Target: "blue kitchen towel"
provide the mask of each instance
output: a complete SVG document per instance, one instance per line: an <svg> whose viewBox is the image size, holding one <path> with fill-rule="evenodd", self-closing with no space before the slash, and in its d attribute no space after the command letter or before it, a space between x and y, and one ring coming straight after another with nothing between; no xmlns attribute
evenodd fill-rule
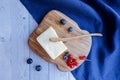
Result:
<svg viewBox="0 0 120 80"><path fill-rule="evenodd" d="M21 0L21 1L23 4L28 10L36 21L38 23L40 23L42 19L48 11L53 10L58 10L62 12L71 18L76 22L77 22L81 29L84 29L90 32L91 33L99 32L103 34L105 36L101 37L94 37L92 41L92 47L90 53L88 57L91 61L92 62L85 62L79 67L76 70L72 71L73 76L77 79L75 80L120 80L120 0Z"/></svg>

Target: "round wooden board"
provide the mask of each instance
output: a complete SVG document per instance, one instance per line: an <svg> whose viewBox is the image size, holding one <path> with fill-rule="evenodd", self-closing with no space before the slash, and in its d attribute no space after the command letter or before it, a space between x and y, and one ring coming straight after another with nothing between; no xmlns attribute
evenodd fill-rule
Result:
<svg viewBox="0 0 120 80"><path fill-rule="evenodd" d="M53 11L47 12L49 13L45 16L40 24L30 36L28 42L29 46L34 52L45 60L49 62L53 63L57 65L58 69L65 72L74 70L76 68L81 65L84 61L85 60L80 60L78 57L78 56L83 55L88 56L91 46L92 42L91 37L86 37L81 39L70 41L64 42L64 43L67 47L69 49L65 51L69 51L72 54L74 58L76 58L79 65L76 67L72 68L72 69L67 66L66 62L63 58L65 54L65 52L63 53L58 57L54 60L50 58L46 51L45 51L37 41L36 38L47 29L51 26L53 27L60 38L62 38L73 37L82 35L89 34L89 32L84 30L81 30L78 25L78 24L68 17L62 13L56 10L51 10ZM62 25L60 22L60 21L62 18L66 19L67 23L68 24ZM74 29L74 31L72 32L68 32L68 29L71 25Z"/></svg>

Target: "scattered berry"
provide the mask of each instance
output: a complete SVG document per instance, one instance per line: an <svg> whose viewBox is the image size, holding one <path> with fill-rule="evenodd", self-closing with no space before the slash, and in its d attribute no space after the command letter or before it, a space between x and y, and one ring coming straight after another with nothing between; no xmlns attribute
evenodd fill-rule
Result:
<svg viewBox="0 0 120 80"><path fill-rule="evenodd" d="M38 65L35 67L36 71L40 71L42 69L41 65Z"/></svg>
<svg viewBox="0 0 120 80"><path fill-rule="evenodd" d="M76 59L73 58L72 61L75 62L76 62Z"/></svg>
<svg viewBox="0 0 120 80"><path fill-rule="evenodd" d="M70 68L74 68L76 66L73 65L69 65Z"/></svg>
<svg viewBox="0 0 120 80"><path fill-rule="evenodd" d="M78 63L76 62L73 64L76 66L78 66Z"/></svg>
<svg viewBox="0 0 120 80"><path fill-rule="evenodd" d="M28 64L30 64L34 61L30 58L28 58L27 61Z"/></svg>
<svg viewBox="0 0 120 80"><path fill-rule="evenodd" d="M64 58L64 60L67 60L68 58L69 57L65 55Z"/></svg>
<svg viewBox="0 0 120 80"><path fill-rule="evenodd" d="M66 56L70 56L68 55L71 53L67 52L65 54Z"/></svg>
<svg viewBox="0 0 120 80"><path fill-rule="evenodd" d="M85 60L86 58L86 56L79 56L80 61L81 60Z"/></svg>
<svg viewBox="0 0 120 80"><path fill-rule="evenodd" d="M64 19L61 19L60 22L60 23L64 25L68 22Z"/></svg>
<svg viewBox="0 0 120 80"><path fill-rule="evenodd" d="M78 63L76 59L74 58L73 57L71 54L68 56L67 65L71 68L75 68L73 67L78 66Z"/></svg>
<svg viewBox="0 0 120 80"><path fill-rule="evenodd" d="M68 30L70 32L71 32L75 29L73 27L69 27Z"/></svg>
<svg viewBox="0 0 120 80"><path fill-rule="evenodd" d="M69 52L66 52L64 56L64 60L67 60L69 55Z"/></svg>
<svg viewBox="0 0 120 80"><path fill-rule="evenodd" d="M69 59L73 58L71 54L70 53L68 57Z"/></svg>

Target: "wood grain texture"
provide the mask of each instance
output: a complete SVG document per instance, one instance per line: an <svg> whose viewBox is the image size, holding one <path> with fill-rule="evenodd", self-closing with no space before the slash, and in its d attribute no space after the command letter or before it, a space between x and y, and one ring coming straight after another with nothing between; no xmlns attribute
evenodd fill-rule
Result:
<svg viewBox="0 0 120 80"><path fill-rule="evenodd" d="M68 71L74 70L74 69L78 67L76 67L72 69L68 67L66 63L63 59L63 57L65 54L65 52L63 53L58 57L54 60L50 58L48 54L47 53L36 40L37 37L48 28L51 26L53 27L60 38L64 38L69 37L79 36L87 34L90 34L87 31L79 29L78 25L73 20L66 16L62 13L58 11L54 10L53 10L49 12L44 18L40 24L31 35L28 42L31 49L40 56L47 61L53 63L57 65L58 69L65 72ZM79 60L78 56L83 55L87 56L89 53L91 46L91 37L89 37L91 36L80 39L72 41L68 41L64 43L68 48L67 52L68 50L74 57L75 59L76 57L77 61L79 64L80 65L85 61L83 60ZM63 18L67 20L67 24L65 25L61 25L60 22L60 20ZM68 28L71 26L74 27L74 31L72 32L68 32Z"/></svg>
<svg viewBox="0 0 120 80"><path fill-rule="evenodd" d="M27 21L28 15L27 10L25 10L25 9L21 3L17 0L1 0L0 3L0 80L29 80L29 66L30 65L26 64L26 58L30 57L29 56L29 49L27 44L28 36L29 36L28 31L29 28L28 23L28 19ZM26 17L26 19L22 18L25 17Z"/></svg>

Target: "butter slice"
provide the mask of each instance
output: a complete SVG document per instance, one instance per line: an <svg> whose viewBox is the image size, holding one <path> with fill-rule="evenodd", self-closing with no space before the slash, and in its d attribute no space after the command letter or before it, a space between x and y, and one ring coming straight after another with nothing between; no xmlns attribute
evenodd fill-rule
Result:
<svg viewBox="0 0 120 80"><path fill-rule="evenodd" d="M44 49L52 59L55 59L56 58L67 49L67 48L62 41L58 42L53 42L48 39L53 38L58 38L58 36L54 29L52 28L54 27L49 27L49 28L37 37L37 40L39 43Z"/></svg>

